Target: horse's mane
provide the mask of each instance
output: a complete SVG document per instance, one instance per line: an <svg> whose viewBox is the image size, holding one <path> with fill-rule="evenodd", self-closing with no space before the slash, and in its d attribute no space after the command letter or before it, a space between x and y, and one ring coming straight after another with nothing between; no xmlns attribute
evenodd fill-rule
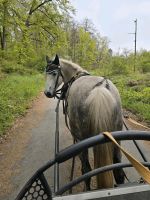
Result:
<svg viewBox="0 0 150 200"><path fill-rule="evenodd" d="M81 71L87 71L85 70L77 64L72 62L73 61L71 61L64 59L60 59L60 63L62 66L63 67L67 67L68 68L69 67L73 69L73 71L81 72L79 71L83 72Z"/></svg>

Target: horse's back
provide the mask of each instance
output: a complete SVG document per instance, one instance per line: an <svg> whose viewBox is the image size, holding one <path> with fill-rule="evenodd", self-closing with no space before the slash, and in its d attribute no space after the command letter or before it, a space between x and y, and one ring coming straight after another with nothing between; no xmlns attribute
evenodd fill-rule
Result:
<svg viewBox="0 0 150 200"><path fill-rule="evenodd" d="M92 92L95 88L101 89L99 88L105 88L107 93L112 96L117 103L118 104L121 106L121 101L120 96L118 90L114 84L109 80L102 77L92 76L84 76L82 77L81 77L74 82L73 83L71 86L70 91L69 89L69 94L68 99L70 103L71 101L72 106L75 107L79 106L80 109L85 107L85 102L88 97Z"/></svg>

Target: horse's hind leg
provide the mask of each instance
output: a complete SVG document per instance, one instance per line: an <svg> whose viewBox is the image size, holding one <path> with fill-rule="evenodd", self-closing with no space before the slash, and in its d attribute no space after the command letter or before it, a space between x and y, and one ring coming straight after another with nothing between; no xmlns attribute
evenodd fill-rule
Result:
<svg viewBox="0 0 150 200"><path fill-rule="evenodd" d="M113 171L115 180L117 184L123 184L124 183L125 175L125 174L122 168L120 169L114 169ZM113 163L120 163L121 161L121 152L118 148L118 147L115 146L114 148Z"/></svg>
<svg viewBox="0 0 150 200"><path fill-rule="evenodd" d="M91 168L88 157L88 150L83 151L82 153L80 153L79 157L81 161L82 168L81 171L82 169L82 174L84 174L92 170L91 169ZM90 190L90 186L91 178L87 179L85 182L86 186L86 190Z"/></svg>

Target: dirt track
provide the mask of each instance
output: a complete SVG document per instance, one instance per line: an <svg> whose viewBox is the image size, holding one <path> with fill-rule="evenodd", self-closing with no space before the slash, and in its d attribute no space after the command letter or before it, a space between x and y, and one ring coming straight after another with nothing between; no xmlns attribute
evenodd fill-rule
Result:
<svg viewBox="0 0 150 200"><path fill-rule="evenodd" d="M39 98L34 101L31 107L25 117L19 118L11 129L6 139L1 141L0 148L0 200L13 200L16 196L18 192L35 171L50 159L54 157L54 144L55 122L55 113L56 101L48 99L42 93ZM63 117L60 116L60 126L61 130L60 137L61 144L60 145L60 149L72 143L72 137L68 133L63 121ZM53 180L53 172L50 172L50 179ZM66 169L66 174L68 171Z"/></svg>
<svg viewBox="0 0 150 200"><path fill-rule="evenodd" d="M0 200L13 200L16 196L18 192L35 171L50 159L54 157L54 144L55 122L55 113L56 101L51 99L46 98L42 93L39 98L34 101L31 107L25 117L19 118L11 129L6 139L1 141L0 148ZM62 109L60 112L60 147L61 149L71 144L72 144L72 138L65 125L62 115ZM70 168L70 164L66 164L61 167L61 171L63 171L60 182L63 183L68 179L69 175ZM132 147L131 143L124 144L131 152L136 154L136 151ZM47 175L49 179L52 186L53 175L53 171L48 171ZM144 150L146 153L149 148L149 143L144 143L145 149L147 150ZM132 124L128 124L134 129L140 129L140 127L134 126ZM128 173L129 176L134 173L136 177L137 176L135 172L130 172L132 173ZM76 167L77 171L79 171L80 167Z"/></svg>

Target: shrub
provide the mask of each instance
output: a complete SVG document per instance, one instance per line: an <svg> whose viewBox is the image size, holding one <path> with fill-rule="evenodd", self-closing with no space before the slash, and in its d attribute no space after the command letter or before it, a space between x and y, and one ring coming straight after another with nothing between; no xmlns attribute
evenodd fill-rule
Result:
<svg viewBox="0 0 150 200"><path fill-rule="evenodd" d="M15 62L4 60L3 60L0 67L1 67L1 71L4 73L10 74L13 73L23 74L21 75L26 74L35 74L36 72L34 68L31 68L29 69L24 66L20 64L15 63Z"/></svg>
<svg viewBox="0 0 150 200"><path fill-rule="evenodd" d="M150 62L149 61L145 61L141 63L141 65L140 70L144 73L150 72Z"/></svg>
<svg viewBox="0 0 150 200"><path fill-rule="evenodd" d="M15 118L25 113L25 112L28 107L30 102L33 98L33 97L37 96L43 85L43 80L41 75L19 76L21 75L7 75L7 77L0 80L0 99L1 97L0 104L0 135L4 134L5 130L12 124Z"/></svg>
<svg viewBox="0 0 150 200"><path fill-rule="evenodd" d="M116 56L112 58L111 67L112 75L123 74L127 74L128 73L126 60L125 59L124 57L122 57Z"/></svg>

